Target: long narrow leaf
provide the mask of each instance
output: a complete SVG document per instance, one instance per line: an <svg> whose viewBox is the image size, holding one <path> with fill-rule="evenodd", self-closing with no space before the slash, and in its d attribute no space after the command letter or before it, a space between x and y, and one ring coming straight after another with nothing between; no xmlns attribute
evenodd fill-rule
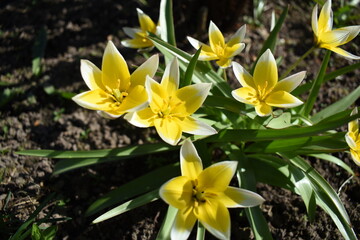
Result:
<svg viewBox="0 0 360 240"><path fill-rule="evenodd" d="M160 11L159 18L161 33L161 38L166 42L176 47L176 43L174 26L172 6L172 0L161 0L160 5Z"/></svg>
<svg viewBox="0 0 360 240"><path fill-rule="evenodd" d="M180 87L183 87L191 84L193 73L197 63L198 59L199 56L202 48L200 47L191 59L187 68L185 72L185 76L183 81L181 82Z"/></svg>
<svg viewBox="0 0 360 240"><path fill-rule="evenodd" d="M169 205L167 213L164 219L161 227L157 236L156 240L161 240L170 239L171 230L177 213L179 211L176 208Z"/></svg>
<svg viewBox="0 0 360 240"><path fill-rule="evenodd" d="M159 196L159 192L157 188L156 190L150 192L136 198L128 201L115 208L114 208L107 212L103 214L94 220L93 223L98 223L106 220L119 215L128 211L132 210L136 208L144 205L150 202L157 200Z"/></svg>
<svg viewBox="0 0 360 240"><path fill-rule="evenodd" d="M328 154L309 154L309 156L321 159L334 163L339 166L341 167L352 175L354 175L355 174L353 170L344 162L340 159L332 155Z"/></svg>

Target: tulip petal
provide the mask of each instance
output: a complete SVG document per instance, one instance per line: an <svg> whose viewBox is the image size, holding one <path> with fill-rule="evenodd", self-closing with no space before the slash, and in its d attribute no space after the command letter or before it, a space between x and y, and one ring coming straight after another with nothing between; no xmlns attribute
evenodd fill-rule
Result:
<svg viewBox="0 0 360 240"><path fill-rule="evenodd" d="M360 26L347 26L349 27L345 27L330 31L322 34L321 37L321 48L323 45L327 45L335 47L342 45L347 43L353 39L359 34L360 30Z"/></svg>
<svg viewBox="0 0 360 240"><path fill-rule="evenodd" d="M81 69L81 74L86 84L89 88L90 90L94 90L99 88L103 90L105 90L104 86L102 82L102 75L101 70L88 60L81 60L81 64L80 71Z"/></svg>
<svg viewBox="0 0 360 240"><path fill-rule="evenodd" d="M205 100L209 92L211 87L211 83L196 83L198 84L189 85L182 88L177 91L176 95L178 99L184 102L185 106L186 115L190 115L200 108L203 103Z"/></svg>
<svg viewBox="0 0 360 240"><path fill-rule="evenodd" d="M227 68L231 66L231 59L229 58L220 58L217 62L216 60L216 64L221 68Z"/></svg>
<svg viewBox="0 0 360 240"><path fill-rule="evenodd" d="M184 120L181 121L182 131L190 134L199 135L204 135L206 136L216 134L217 132L215 129L199 120L196 119L192 117L188 116L189 117L185 117Z"/></svg>
<svg viewBox="0 0 360 240"><path fill-rule="evenodd" d="M150 17L144 13L141 9L137 8L137 12L140 25L141 30L145 32L150 32L155 33L156 29L156 24L152 21Z"/></svg>
<svg viewBox="0 0 360 240"><path fill-rule="evenodd" d="M123 30L125 34L132 38L135 38L137 33L142 31L141 30L141 29L136 28L124 27L123 26Z"/></svg>
<svg viewBox="0 0 360 240"><path fill-rule="evenodd" d="M255 84L260 91L266 90L266 92L270 91L276 84L278 81L278 74L276 62L274 57L269 48L261 55L255 67L253 79Z"/></svg>
<svg viewBox="0 0 360 240"><path fill-rule="evenodd" d="M166 100L168 99L168 95L164 88L157 82L150 77L148 76L147 75L145 84L147 93L148 94L149 104L152 109L158 111L160 111L163 105L164 100Z"/></svg>
<svg viewBox="0 0 360 240"><path fill-rule="evenodd" d="M202 161L201 160L193 144L189 140L185 140L180 150L180 163L182 176L184 176L192 180L196 179L203 169Z"/></svg>
<svg viewBox="0 0 360 240"><path fill-rule="evenodd" d="M358 119L356 119L354 120L349 122L348 125L348 131L351 132L355 133L356 131L358 134L359 130L359 123ZM352 115L356 115L358 113L358 109L356 108L354 108L351 113L351 117Z"/></svg>
<svg viewBox="0 0 360 240"><path fill-rule="evenodd" d="M118 110L124 112L131 112L140 110L144 108L148 105L148 98L147 93L143 85L137 85L129 91L128 96L124 98Z"/></svg>
<svg viewBox="0 0 360 240"><path fill-rule="evenodd" d="M266 103L262 103L260 104L255 106L255 110L258 116L262 117L269 116L272 112L272 107L266 104Z"/></svg>
<svg viewBox="0 0 360 240"><path fill-rule="evenodd" d="M198 177L198 185L199 189L207 189L208 191L217 192L223 192L228 186L235 173L237 166L237 162L235 161L223 161L218 163L214 164L202 171Z"/></svg>
<svg viewBox="0 0 360 240"><path fill-rule="evenodd" d="M318 22L318 26L319 34L329 31L331 31L333 22L333 13L331 9L331 0L327 0L327 1L323 6L321 10Z"/></svg>
<svg viewBox="0 0 360 240"><path fill-rule="evenodd" d="M346 58L350 59L359 60L360 58L360 56L358 56L351 54L351 53L344 50L338 47L329 47L328 49Z"/></svg>
<svg viewBox="0 0 360 240"><path fill-rule="evenodd" d="M265 201L260 195L254 192L244 189L233 187L228 187L223 193L218 196L218 200L222 203L228 208L245 207L251 207L259 205Z"/></svg>
<svg viewBox="0 0 360 240"><path fill-rule="evenodd" d="M179 86L179 67L177 58L174 58L171 62L171 63L167 65L162 78L161 83L162 86L168 94L169 96L173 95L178 88Z"/></svg>
<svg viewBox="0 0 360 240"><path fill-rule="evenodd" d="M231 47L234 45L239 43L243 41L245 37L246 31L246 25L244 25L238 29L235 33L229 40L227 43L228 46Z"/></svg>
<svg viewBox="0 0 360 240"><path fill-rule="evenodd" d="M188 36L187 38L190 43L195 49L199 49L201 45L202 48L199 56L199 60L203 61L207 61L214 60L218 59L218 57L212 50L210 46L203 43L193 38Z"/></svg>
<svg viewBox="0 0 360 240"><path fill-rule="evenodd" d="M257 95L257 93L255 89L250 87L241 87L231 92L232 95L236 100L247 104L254 105L258 104Z"/></svg>
<svg viewBox="0 0 360 240"><path fill-rule="evenodd" d="M317 35L318 37L318 15L317 17L318 13L318 5L316 4L312 12L312 18L311 23L312 25L312 29L316 37Z"/></svg>
<svg viewBox="0 0 360 240"><path fill-rule="evenodd" d="M274 89L273 88L273 92L279 91L283 91L290 92L294 90L302 81L304 78L306 74L306 71L302 71L302 72L297 73L286 78L278 82Z"/></svg>
<svg viewBox="0 0 360 240"><path fill-rule="evenodd" d="M80 94L78 94L71 99L76 102L79 105L85 108L93 110L100 110L107 111L115 107L112 106L117 103L116 102L110 95L101 89L94 89L96 90L87 91Z"/></svg>
<svg viewBox="0 0 360 240"><path fill-rule="evenodd" d="M225 53L224 55L229 58L232 58L237 55L245 48L245 44L243 43L238 43L240 44L235 44L231 47L227 46L225 49Z"/></svg>
<svg viewBox="0 0 360 240"><path fill-rule="evenodd" d="M216 52L216 48L219 47L220 47L224 48L225 44L224 38L223 35L216 25L211 21L210 20L209 31L209 38L210 46L213 52Z"/></svg>
<svg viewBox="0 0 360 240"><path fill-rule="evenodd" d="M141 127L144 128L153 126L154 114L150 108L145 108L145 109L135 112L131 112L126 114L124 117L128 122L137 127Z"/></svg>
<svg viewBox="0 0 360 240"><path fill-rule="evenodd" d="M160 137L166 142L171 145L176 145L179 141L182 135L181 126L180 127L176 118L172 119L168 118L158 118L154 120L154 125Z"/></svg>
<svg viewBox="0 0 360 240"><path fill-rule="evenodd" d="M176 240L184 240L188 239L189 236L197 220L197 219L193 212L192 207L186 209L178 210L171 232L171 239Z"/></svg>
<svg viewBox="0 0 360 240"><path fill-rule="evenodd" d="M274 107L289 108L295 107L301 105L303 102L294 96L289 93L285 91L277 91L269 94L267 98L265 100L266 104Z"/></svg>
<svg viewBox="0 0 360 240"><path fill-rule="evenodd" d="M181 176L173 178L161 186L161 187L159 191L160 196L165 202L174 207L180 209L186 208L188 206L192 205L193 199L192 194L193 196L193 186L191 181L192 180L187 177L183 176Z"/></svg>
<svg viewBox="0 0 360 240"><path fill-rule="evenodd" d="M353 136L353 134L348 132L345 136L345 139L348 145L351 149L356 149L357 147L357 145L355 139L351 136Z"/></svg>
<svg viewBox="0 0 360 240"><path fill-rule="evenodd" d="M351 149L350 148L350 152L353 159L356 165L357 164L359 167L360 165L360 153L359 151L355 151Z"/></svg>
<svg viewBox="0 0 360 240"><path fill-rule="evenodd" d="M234 74L236 78L243 87L250 87L256 89L253 78L240 64L236 62L232 62L232 63Z"/></svg>
<svg viewBox="0 0 360 240"><path fill-rule="evenodd" d="M199 220L210 233L219 239L230 239L230 228L231 228L229 211L222 203L212 199L207 199L206 203L200 204L195 213Z"/></svg>
<svg viewBox="0 0 360 240"><path fill-rule="evenodd" d="M133 39L129 39L121 41L121 44L126 47L131 48L144 48L153 47L154 45L152 41L146 38L142 37L137 37Z"/></svg>
<svg viewBox="0 0 360 240"><path fill-rule="evenodd" d="M122 56L110 40L107 45L103 56L102 67L102 82L107 89L107 90L118 89L122 92L126 90L129 86L130 82L129 83L130 75L126 62Z"/></svg>
<svg viewBox="0 0 360 240"><path fill-rule="evenodd" d="M145 85L146 76L148 75L152 78L155 74L157 70L159 61L159 57L158 55L154 55L148 59L133 72L130 77L131 84L131 88L137 85Z"/></svg>

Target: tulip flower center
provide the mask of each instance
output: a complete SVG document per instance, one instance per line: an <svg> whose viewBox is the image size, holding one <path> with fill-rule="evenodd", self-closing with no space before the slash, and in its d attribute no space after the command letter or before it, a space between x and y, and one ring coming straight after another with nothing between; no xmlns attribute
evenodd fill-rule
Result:
<svg viewBox="0 0 360 240"><path fill-rule="evenodd" d="M162 101L161 106L156 109L153 109L153 110L157 115L160 118L170 118L175 117L180 114L176 111L173 110L181 105L184 105L184 102L174 97L170 96L169 97L168 99L162 99Z"/></svg>
<svg viewBox="0 0 360 240"><path fill-rule="evenodd" d="M208 198L213 198L217 196L215 195L217 194L206 191L206 188L198 186L198 181L196 178L193 182L192 180L193 186L193 192L192 196L194 201L194 205L196 206L200 204L202 204L206 202Z"/></svg>
<svg viewBox="0 0 360 240"><path fill-rule="evenodd" d="M257 105L263 103L268 95L271 91L272 90L267 89L268 85L268 81L265 81L265 82L264 86L257 86L256 92L249 92L248 91L247 96L245 99L255 105Z"/></svg>
<svg viewBox="0 0 360 240"><path fill-rule="evenodd" d="M112 95L113 95L117 102L122 103L122 102L124 99L124 98L128 96L128 93L125 91L122 92L118 89L112 89Z"/></svg>
<svg viewBox="0 0 360 240"><path fill-rule="evenodd" d="M216 44L215 47L215 51L214 51L216 55L220 58L223 58L225 54L225 52L226 44L224 47L219 41L219 44Z"/></svg>

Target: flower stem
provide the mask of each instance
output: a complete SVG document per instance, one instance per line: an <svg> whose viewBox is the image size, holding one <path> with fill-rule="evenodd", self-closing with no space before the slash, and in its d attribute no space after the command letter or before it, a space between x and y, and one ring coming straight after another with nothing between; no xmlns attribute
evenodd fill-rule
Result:
<svg viewBox="0 0 360 240"><path fill-rule="evenodd" d="M223 77L225 81L226 83L227 81L227 77L226 70L224 67L223 72Z"/></svg>
<svg viewBox="0 0 360 240"><path fill-rule="evenodd" d="M293 64L287 69L285 73L282 74L280 78L281 79L285 78L293 69L295 69L298 64L303 60L311 53L317 48L314 46L312 47L306 52Z"/></svg>

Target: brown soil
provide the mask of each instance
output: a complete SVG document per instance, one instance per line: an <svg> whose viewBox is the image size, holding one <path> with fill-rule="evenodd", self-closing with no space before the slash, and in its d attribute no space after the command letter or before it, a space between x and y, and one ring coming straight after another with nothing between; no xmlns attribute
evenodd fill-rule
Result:
<svg viewBox="0 0 360 240"><path fill-rule="evenodd" d="M89 205L105 193L143 174L153 167L153 158L162 161L177 161L178 154L159 155L122 162L107 163L73 171L57 176L52 175L53 167L57 160L16 155L17 150L32 149L80 150L113 148L156 141L157 136L153 129L137 129L121 119L115 120L103 119L93 111L84 109L57 93L47 93L46 89L52 86L58 91L78 93L87 89L79 72L80 59L88 59L100 67L102 54L108 39L112 39L130 66L137 65L144 59L137 56L136 50L123 48L119 42L125 37L121 27L138 25L136 10L137 6L157 20L159 1L150 1L149 5L144 5L139 1L32 0L18 1L2 0L0 6L0 81L6 85L0 87L0 94L10 90L14 93L11 98L0 98L0 147L1 153L0 170L0 239L7 239L50 193L56 193L54 200L62 200L66 205L60 206L49 205L40 215L40 219L51 210L53 217L70 217L71 219L58 224L57 239L155 239L167 207L162 201L157 201L99 224L90 225L94 217L85 217L84 213ZM275 239L343 239L329 216L319 208L314 223L307 220L306 209L300 197L288 191L260 183L257 190L267 201L261 206ZM235 1L227 1L229 16L221 10L214 10L214 1L183 1L174 1L176 30L180 48L193 51L184 37L188 34L206 41L207 29L202 26L200 15L204 20L214 19L220 28L230 33L251 17L252 1L243 1L242 5ZM310 24L310 14L314 2L292 0L289 15L279 37L279 43L275 55L284 57L280 71L293 62L311 46L313 39ZM287 1L268 1L262 18L263 26L247 25L247 48L236 60L246 66L252 64L268 32L272 8L279 14ZM317 108L323 108L347 94L359 85L359 70L325 84ZM340 196L344 203L356 232L360 232L360 180L356 177L341 191ZM36 36L44 26L47 33L47 42L43 63L43 73L38 77L33 76L31 68L32 50ZM349 176L345 171L331 163L310 159L311 163L336 190ZM254 239L248 224L241 210L232 211L232 239ZM309 58L295 70L307 70L307 79L314 78L323 57L323 51L317 51L314 58ZM331 70L350 64L347 60L334 55L330 63ZM349 47L354 54L360 55L359 36ZM358 170L347 154L339 154L341 158L354 169ZM202 15L200 9L205 9L207 4L209 16Z"/></svg>

